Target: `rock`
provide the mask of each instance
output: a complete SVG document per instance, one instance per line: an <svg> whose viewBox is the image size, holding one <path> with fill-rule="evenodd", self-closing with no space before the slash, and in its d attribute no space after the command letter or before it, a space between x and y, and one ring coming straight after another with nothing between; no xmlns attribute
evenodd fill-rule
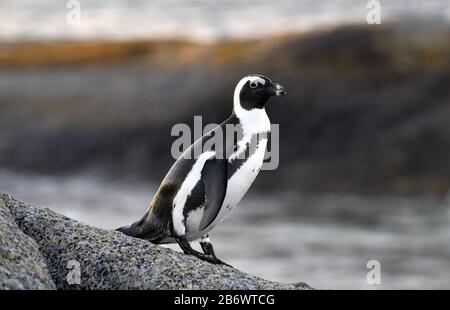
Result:
<svg viewBox="0 0 450 310"><path fill-rule="evenodd" d="M2 199L11 200L7 195L1 194L0 199L0 289L56 289L52 279L44 258L39 251L39 247L35 241L22 232L16 224L8 209Z"/></svg>
<svg viewBox="0 0 450 310"><path fill-rule="evenodd" d="M58 289L311 289L306 283L282 284L261 279L244 273L231 267L214 265L189 256L150 243L146 241L130 237L115 231L109 231L89 226L56 213L51 210L27 205L4 194L0 197L6 206L2 208L2 221L8 225L8 230L14 229L20 233L21 238L14 243L9 243L11 248L21 250L30 246L29 255L21 254L33 264L22 263L23 274L40 274L34 278L42 279L39 285L31 281L25 281L18 277L8 277L3 271L0 275L0 283L9 283L10 287L37 288L53 288L48 276L44 278L46 267L41 257L44 257L53 281ZM1 248L9 240L7 235L2 233ZM24 235L31 236L34 241ZM39 255L36 242L40 251ZM20 232L19 227L25 234Z"/></svg>

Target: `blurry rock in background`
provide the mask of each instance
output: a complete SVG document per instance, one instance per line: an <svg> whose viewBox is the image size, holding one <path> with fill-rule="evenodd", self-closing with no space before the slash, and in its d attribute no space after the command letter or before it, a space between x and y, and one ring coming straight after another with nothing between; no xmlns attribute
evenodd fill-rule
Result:
<svg viewBox="0 0 450 310"><path fill-rule="evenodd" d="M450 29L444 24L421 23L420 27L404 24L392 24L376 26L346 26L300 35L289 35L257 40L224 41L206 44L180 40L89 41L75 42L31 42L3 44L0 50L0 165L9 169L46 174L56 174L85 171L144 180L160 180L174 160L170 155L171 143L177 138L170 136L171 126L180 122L192 124L194 115L202 115L205 123L220 122L228 116L232 107L232 94L235 84L242 75L253 72L265 74L283 82L289 90L289 95L281 100L272 100L267 108L272 122L280 124L280 166L267 177L262 174L255 185L261 189L278 189L305 192L343 192L419 194L445 194L450 186L450 58Z"/></svg>

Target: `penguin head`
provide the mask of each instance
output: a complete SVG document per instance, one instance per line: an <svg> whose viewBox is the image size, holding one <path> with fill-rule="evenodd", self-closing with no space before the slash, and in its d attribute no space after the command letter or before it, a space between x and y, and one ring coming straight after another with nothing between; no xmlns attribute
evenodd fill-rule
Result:
<svg viewBox="0 0 450 310"><path fill-rule="evenodd" d="M235 108L237 104L242 108L247 110L251 110L256 108L261 110L265 105L271 96L278 96L285 95L287 92L284 87L280 84L272 82L272 80L265 76L257 74L250 74L241 79L237 85L235 91L234 96L234 100Z"/></svg>

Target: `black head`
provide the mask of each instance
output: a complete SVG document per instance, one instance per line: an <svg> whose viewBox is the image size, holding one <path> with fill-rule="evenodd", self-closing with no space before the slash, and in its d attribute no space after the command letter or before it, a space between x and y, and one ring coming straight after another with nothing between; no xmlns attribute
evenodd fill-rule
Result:
<svg viewBox="0 0 450 310"><path fill-rule="evenodd" d="M269 78L262 75L254 74L250 74L241 79L237 86L235 90L235 99L234 97L235 104L239 103L242 108L249 110L256 108L260 109L264 107L269 98L273 96L279 96L284 95L287 93L283 86L277 83L272 82Z"/></svg>

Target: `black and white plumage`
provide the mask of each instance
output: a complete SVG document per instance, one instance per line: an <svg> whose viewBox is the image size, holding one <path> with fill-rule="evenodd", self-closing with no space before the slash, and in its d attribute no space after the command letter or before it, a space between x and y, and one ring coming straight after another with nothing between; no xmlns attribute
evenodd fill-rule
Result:
<svg viewBox="0 0 450 310"><path fill-rule="evenodd" d="M234 104L233 112L228 119L211 131L203 136L181 155L168 172L161 184L142 219L130 225L117 229L127 235L148 240L154 243L172 243L177 242L186 254L191 254L213 263L222 263L215 255L208 234L216 225L220 223L241 200L253 182L262 166L271 124L265 110L265 104L271 96L284 95L286 92L282 86L261 75L251 74L241 79L235 88L233 100ZM239 131L238 139L225 139L227 126L232 126ZM199 239L204 253L193 250L188 242ZM208 142L216 137L223 137L221 148ZM199 147L201 151L199 156L192 156Z"/></svg>

